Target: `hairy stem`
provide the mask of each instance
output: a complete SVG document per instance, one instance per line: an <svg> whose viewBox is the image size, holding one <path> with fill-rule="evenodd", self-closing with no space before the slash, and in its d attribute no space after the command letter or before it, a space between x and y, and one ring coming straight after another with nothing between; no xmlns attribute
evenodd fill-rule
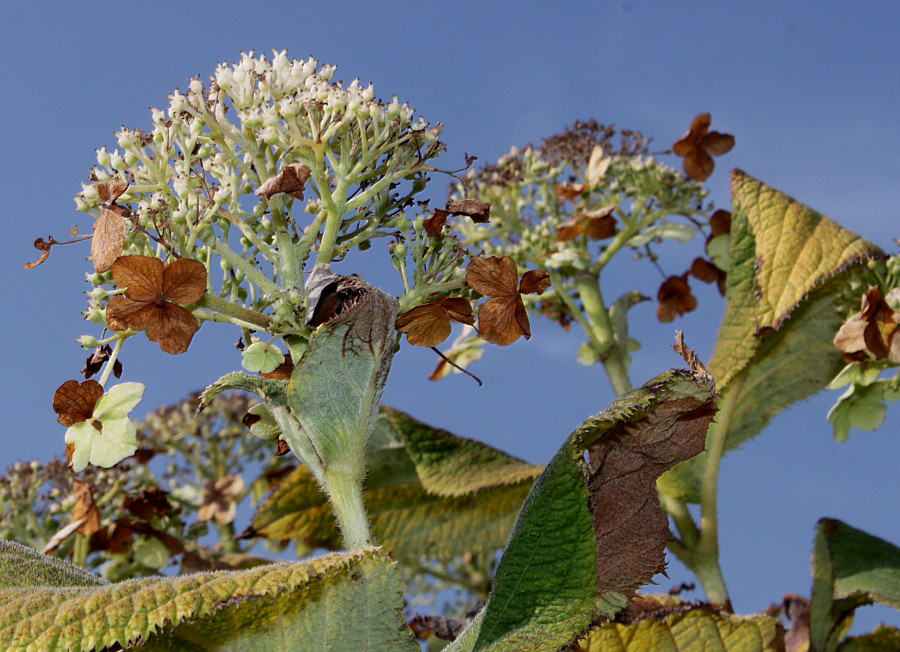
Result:
<svg viewBox="0 0 900 652"><path fill-rule="evenodd" d="M623 351L615 339L614 330L600 292L599 279L593 276L583 275L575 279L576 286L596 341L601 348L600 353L603 365L617 396L621 396L632 388Z"/></svg>
<svg viewBox="0 0 900 652"><path fill-rule="evenodd" d="M326 467L324 471L324 488L329 497L343 537L344 543L348 550L357 550L371 545L371 535L363 498L362 484L363 468L348 470L331 467Z"/></svg>

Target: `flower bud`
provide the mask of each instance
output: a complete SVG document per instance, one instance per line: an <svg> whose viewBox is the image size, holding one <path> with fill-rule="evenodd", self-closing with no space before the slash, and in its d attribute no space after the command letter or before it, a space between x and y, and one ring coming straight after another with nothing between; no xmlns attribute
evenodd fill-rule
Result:
<svg viewBox="0 0 900 652"><path fill-rule="evenodd" d="M89 335L83 335L75 341L84 349L89 350L97 348L99 344L98 340L94 337Z"/></svg>

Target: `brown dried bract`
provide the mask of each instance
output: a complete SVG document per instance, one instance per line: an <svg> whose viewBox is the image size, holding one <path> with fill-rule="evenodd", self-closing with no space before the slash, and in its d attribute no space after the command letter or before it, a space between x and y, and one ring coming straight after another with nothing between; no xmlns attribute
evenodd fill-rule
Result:
<svg viewBox="0 0 900 652"><path fill-rule="evenodd" d="M452 202L448 202L444 209L449 213L455 215L465 215L471 217L474 223L485 223L489 222L491 204L471 199L465 199Z"/></svg>
<svg viewBox="0 0 900 652"><path fill-rule="evenodd" d="M521 286L517 288L518 275L515 262L507 255L501 258L480 256L472 259L467 270L466 281L471 288L483 296L491 297L479 309L479 332L486 341L503 346L511 344L524 335L526 340L531 337L530 325L520 293L536 292L540 294L550 285L549 274L542 270L531 270L523 275Z"/></svg>
<svg viewBox="0 0 900 652"><path fill-rule="evenodd" d="M585 232L590 239L603 239L611 237L617 233L615 217L611 216L616 206L609 206L573 216L559 224L556 240L562 242L571 240Z"/></svg>
<svg viewBox="0 0 900 652"><path fill-rule="evenodd" d="M92 186L98 193L103 207L100 214L95 221L91 246L91 254L95 271L99 273L109 270L113 263L122 253L127 230L124 216L126 211L124 207L117 205L116 202L130 186L126 181L108 181L101 183L97 183Z"/></svg>
<svg viewBox="0 0 900 652"><path fill-rule="evenodd" d="M692 263L688 273L692 276L706 283L716 283L721 295L724 297L726 273L710 261L697 256Z"/></svg>
<svg viewBox="0 0 900 652"><path fill-rule="evenodd" d="M125 289L124 295L116 295L109 302L106 314L109 328L116 331L133 330L144 330L151 341L158 342L162 350L172 354L178 354L186 351L199 324L191 312L176 304L191 304L200 300L206 289L207 272L205 266L197 260L181 259L165 265L157 258L145 256L124 256L118 258L112 267L113 278L118 286Z"/></svg>
<svg viewBox="0 0 900 652"><path fill-rule="evenodd" d="M87 358L84 366L80 371L84 376L86 380L100 371L103 365L109 358L112 352L112 348L108 344L97 347ZM113 373L116 378L121 378L123 368L120 359L117 357L113 365Z"/></svg>
<svg viewBox="0 0 900 652"><path fill-rule="evenodd" d="M306 165L295 163L283 167L277 175L266 180L253 194L268 199L279 193L286 193L297 199L304 199L305 183L311 174L311 169Z"/></svg>
<svg viewBox="0 0 900 652"><path fill-rule="evenodd" d="M736 142L732 135L709 130L711 123L711 113L701 113L694 118L687 133L675 142L673 146L673 152L683 158L683 168L688 177L703 182L711 176L715 165L712 157L724 154L731 150Z"/></svg>
<svg viewBox="0 0 900 652"><path fill-rule="evenodd" d="M103 388L99 383L93 380L86 380L79 384L77 380L70 380L65 382L55 391L52 405L54 410L58 415L58 422L67 427L79 422L83 422L92 418L95 405L103 394Z"/></svg>
<svg viewBox="0 0 900 652"><path fill-rule="evenodd" d="M144 521L150 521L154 516L167 514L173 509L167 498L168 493L157 487L153 487L143 490L136 495L126 496L123 500L122 505L124 509L129 511Z"/></svg>
<svg viewBox="0 0 900 652"><path fill-rule="evenodd" d="M855 357L867 350L877 360L887 359L891 363L900 364L900 336L898 336L898 323L900 317L885 300L880 288L872 287L863 295L861 310L852 316L843 324L834 338L834 346L849 356Z"/></svg>
<svg viewBox="0 0 900 652"><path fill-rule="evenodd" d="M445 223L450 213L448 211L440 209L435 209L433 212L431 217L423 221L423 225L428 236L431 237L436 237L441 235Z"/></svg>
<svg viewBox="0 0 900 652"><path fill-rule="evenodd" d="M294 364L289 360L288 359L271 372L260 372L260 377L281 380L290 380L292 374L294 370Z"/></svg>
<svg viewBox="0 0 900 652"><path fill-rule="evenodd" d="M680 276L670 276L662 283L658 291L657 297L659 301L657 309L657 316L660 322L672 322L675 317L696 309L697 301L691 292L687 280L688 272Z"/></svg>
<svg viewBox="0 0 900 652"><path fill-rule="evenodd" d="M83 536L90 536L100 528L100 512L94 500L95 488L81 478L74 478L73 483L73 493L75 497L75 502L72 512L72 521L84 520L76 531Z"/></svg>
<svg viewBox="0 0 900 652"><path fill-rule="evenodd" d="M416 346L433 347L444 341L450 334L452 329L451 320L468 325L474 325L473 311L471 304L467 299L459 297L441 297L427 302L400 315L397 319L395 325L396 330L406 334L408 343Z"/></svg>

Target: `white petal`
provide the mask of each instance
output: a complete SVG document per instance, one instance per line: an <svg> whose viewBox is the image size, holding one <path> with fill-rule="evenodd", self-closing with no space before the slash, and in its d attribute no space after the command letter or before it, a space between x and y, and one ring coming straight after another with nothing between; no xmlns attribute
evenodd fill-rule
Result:
<svg viewBox="0 0 900 652"><path fill-rule="evenodd" d="M97 430L88 422L79 422L68 428L65 435L65 442L74 446L72 454L71 465L74 472L79 472L86 467L90 459L91 454L93 433L99 434Z"/></svg>
<svg viewBox="0 0 900 652"><path fill-rule="evenodd" d="M105 424L107 419L124 417L141 401L145 388L144 384L133 382L125 382L111 388L98 400L94 410L94 418Z"/></svg>

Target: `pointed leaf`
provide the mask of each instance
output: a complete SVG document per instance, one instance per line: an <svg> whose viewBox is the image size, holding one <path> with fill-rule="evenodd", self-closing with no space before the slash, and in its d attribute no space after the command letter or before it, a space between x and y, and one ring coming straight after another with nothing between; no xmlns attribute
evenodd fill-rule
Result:
<svg viewBox="0 0 900 652"><path fill-rule="evenodd" d="M847 278L863 269L867 260L880 254L878 247L797 201L736 169L732 174L733 211L730 240L730 262L726 280L726 311L709 365L730 412L716 420L727 423L726 448L731 450L761 431L776 413L824 388L843 365L843 357L832 341L846 314L859 300L849 294ZM698 503L701 456L675 469L662 480L662 489L686 500Z"/></svg>
<svg viewBox="0 0 900 652"><path fill-rule="evenodd" d="M669 537L668 522L659 505L654 481L665 469L701 451L715 408L714 391L687 371L671 371L626 394L588 420L570 436L538 479L526 500L497 571L492 593L481 618L468 629L479 628L477 642L469 632L447 650L491 649L502 650L532 650L556 649L571 642L599 616L611 617L625 605L636 587L664 568L664 547ZM584 451L590 460L585 470Z"/></svg>
<svg viewBox="0 0 900 652"><path fill-rule="evenodd" d="M392 563L381 551L370 547L353 553L329 555L301 563L278 563L236 572L199 573L175 577L156 577L88 587L75 569L67 573L76 581L61 591L58 576L48 584L36 582L0 590L0 638L9 650L101 649L142 643L159 650L227 649L232 650L322 650L337 649L380 650L416 650L402 618L402 587ZM51 577L60 562L46 558L35 560L36 551L24 553L6 543L2 550L25 565L44 565Z"/></svg>
<svg viewBox="0 0 900 652"><path fill-rule="evenodd" d="M900 548L887 541L861 531L835 519L821 519L817 526L813 559L813 585L810 609L810 640L814 649L829 652L836 649L853 620L853 611L860 606L877 602L900 609Z"/></svg>

